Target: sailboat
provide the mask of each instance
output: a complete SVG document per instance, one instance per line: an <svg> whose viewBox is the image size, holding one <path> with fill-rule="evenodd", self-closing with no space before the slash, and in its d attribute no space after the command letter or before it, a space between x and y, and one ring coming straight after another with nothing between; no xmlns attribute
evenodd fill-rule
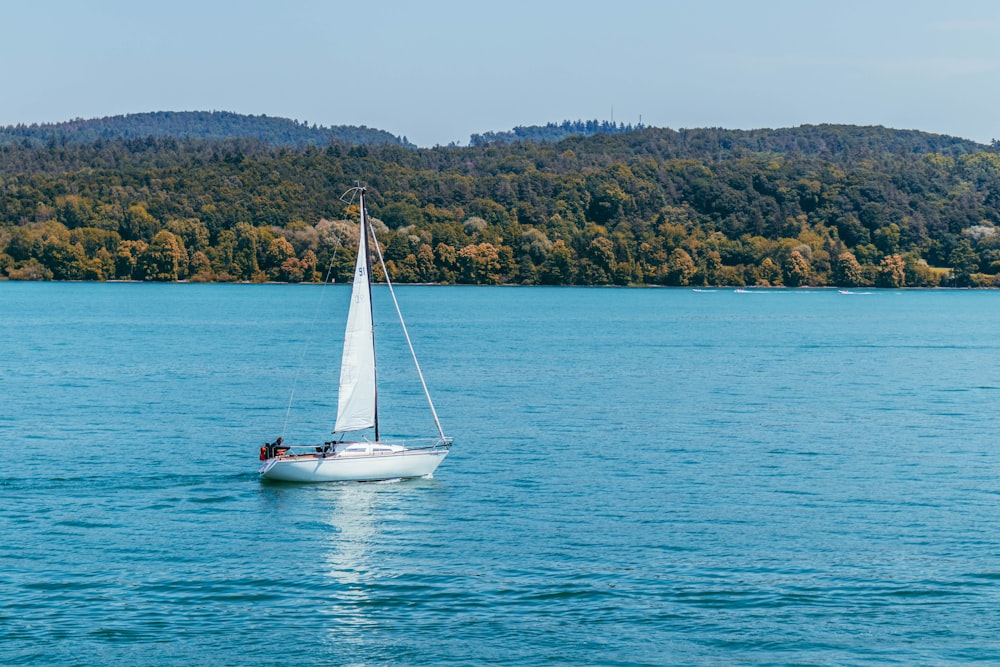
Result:
<svg viewBox="0 0 1000 667"><path fill-rule="evenodd" d="M369 221L365 205L365 188L360 186L347 191L358 195L360 205L359 242L342 356L337 412L333 439L318 446L290 447L280 443L262 449L260 475L266 479L299 482L380 481L431 476L450 451L453 439L445 436L421 371L379 248ZM426 442L403 444L383 441L380 437L376 377L374 323L372 308L371 274L372 260L368 247L369 235L383 273L439 436ZM364 436L373 431L373 440Z"/></svg>

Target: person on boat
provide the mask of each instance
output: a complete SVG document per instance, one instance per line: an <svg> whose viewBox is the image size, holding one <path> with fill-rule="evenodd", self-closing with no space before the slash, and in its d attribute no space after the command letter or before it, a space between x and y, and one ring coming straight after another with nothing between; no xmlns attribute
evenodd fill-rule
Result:
<svg viewBox="0 0 1000 667"><path fill-rule="evenodd" d="M274 444L274 448L275 456L282 456L287 453L289 447L283 445L283 439L280 437L278 437Z"/></svg>

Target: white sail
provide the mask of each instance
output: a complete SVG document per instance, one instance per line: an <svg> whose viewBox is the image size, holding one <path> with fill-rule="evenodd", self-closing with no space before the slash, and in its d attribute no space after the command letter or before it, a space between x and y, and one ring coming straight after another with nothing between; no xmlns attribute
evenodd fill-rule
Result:
<svg viewBox="0 0 1000 667"><path fill-rule="evenodd" d="M376 418L376 375L371 296L367 254L366 216L363 194L360 200L361 209L360 238L344 343L338 399L338 409L335 432L355 431L374 427Z"/></svg>

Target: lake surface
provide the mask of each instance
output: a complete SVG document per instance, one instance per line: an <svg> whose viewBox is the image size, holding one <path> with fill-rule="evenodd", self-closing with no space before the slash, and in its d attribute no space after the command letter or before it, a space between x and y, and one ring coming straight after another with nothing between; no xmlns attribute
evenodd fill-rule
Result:
<svg viewBox="0 0 1000 667"><path fill-rule="evenodd" d="M457 442L433 479L381 484L279 485L258 480L258 447L284 433L287 442L321 442L333 426L347 286L46 284L0 282L0 434L5 458L0 482L0 664L123 665L381 665L943 664L1000 662L1000 454L996 428L1000 403L1000 292L791 290L737 293L732 290L402 287L396 290L445 431ZM383 302L378 313L383 434L434 435L433 426L389 308Z"/></svg>

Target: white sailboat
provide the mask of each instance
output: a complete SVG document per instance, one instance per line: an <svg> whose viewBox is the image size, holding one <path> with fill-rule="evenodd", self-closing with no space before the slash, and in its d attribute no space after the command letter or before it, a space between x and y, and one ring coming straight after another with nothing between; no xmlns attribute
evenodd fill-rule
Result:
<svg viewBox="0 0 1000 667"><path fill-rule="evenodd" d="M368 237L374 238L365 207L365 187L352 188L360 198L360 231L357 257L343 350L334 439L320 446L288 447L281 445L262 448L260 475L268 479L299 482L376 481L431 476L448 454L453 439L445 436L415 355L377 242L372 244L383 272L439 436L424 443L404 445L385 442L380 439L377 400L374 328L371 294L371 258L368 248ZM348 434L362 433L373 430L374 439L345 440Z"/></svg>

